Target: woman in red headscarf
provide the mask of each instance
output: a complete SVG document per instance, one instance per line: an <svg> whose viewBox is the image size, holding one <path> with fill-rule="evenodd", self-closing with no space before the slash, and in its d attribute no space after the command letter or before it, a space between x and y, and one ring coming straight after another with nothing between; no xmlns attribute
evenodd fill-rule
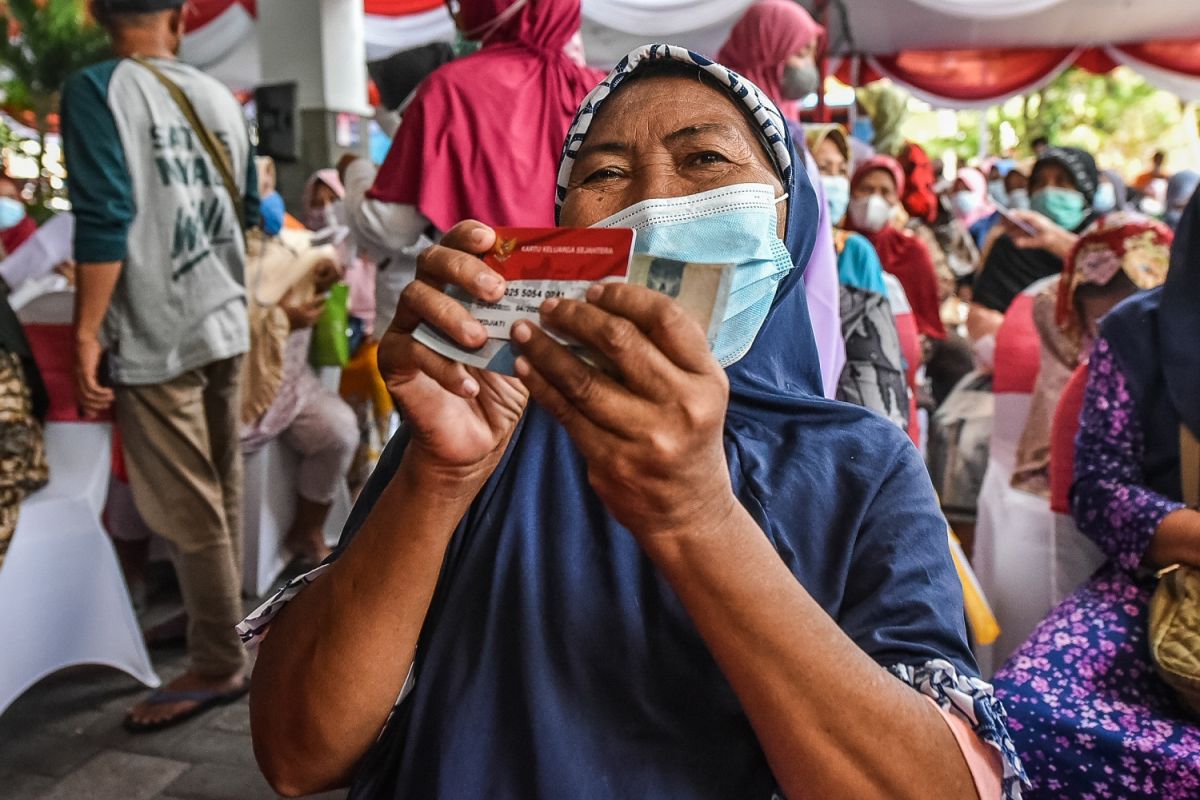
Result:
<svg viewBox="0 0 1200 800"><path fill-rule="evenodd" d="M802 6L792 0L760 0L751 6L733 28L727 40L718 53L717 60L750 80L774 101L787 119L794 120L798 117L799 102L819 89L820 75L815 59L824 30Z"/></svg>
<svg viewBox="0 0 1200 800"><path fill-rule="evenodd" d="M926 337L940 340L946 338L946 331L940 317L937 278L933 262L926 246L910 232L898 229L891 223L906 186L903 169L895 159L887 156L875 156L858 166L851 183L851 200L848 219L850 228L868 238L874 246L886 271L896 276L902 285L918 323L919 332Z"/></svg>
<svg viewBox="0 0 1200 800"><path fill-rule="evenodd" d="M455 22L465 37L482 43L480 51L439 67L421 84L403 110L403 119L387 158L376 177L370 164L362 159L345 167L346 209L359 246L366 247L381 268L377 286L377 330L390 319L401 289L414 275L416 253L430 242L425 235L444 231L461 219L475 219L490 225L553 226L555 197L543 187L554 185L565 134L583 97L604 77L578 62L569 46L581 25L580 0L460 0Z"/></svg>

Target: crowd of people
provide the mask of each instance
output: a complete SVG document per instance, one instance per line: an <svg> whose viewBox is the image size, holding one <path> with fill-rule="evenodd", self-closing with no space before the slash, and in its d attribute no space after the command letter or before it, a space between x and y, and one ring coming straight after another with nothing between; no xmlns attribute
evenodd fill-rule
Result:
<svg viewBox="0 0 1200 800"><path fill-rule="evenodd" d="M1199 565L1200 409L1200 173L1168 170L1170 153L1128 182L1084 150L1045 140L953 168L910 141L890 155L839 124L800 122L800 102L817 90L823 29L792 0L757 0L713 59L665 43L636 48L606 75L585 66L578 43L580 0L460 0L454 21L479 50L435 68L409 97L383 165L352 156L313 174L289 210L270 159L255 158L237 101L215 81L177 59L183 0L94 0L117 57L75 74L63 89L62 129L74 228L74 263L46 265L76 297L69 379L7 303L0 311L0 558L24 499L47 481L39 430L46 419L114 419L114 478L133 501L108 521L135 596L152 534L168 539L186 613L146 637L187 641L190 670L130 710L130 730L159 731L248 692L246 646L259 647L250 704L257 757L275 789L290 796L352 785L352 796L537 796L570 785L593 797L865 796L1193 798L1200 792L1200 724L1156 669L1149 647L1150 605L1163 567ZM469 368L418 344L412 332L424 322L467 349L486 342L484 329L447 291L498 301L506 283L482 261L500 226L605 226L618 216L657 257L738 266L715 344L666 297L632 285L595 286L585 300L553 300L513 328L515 377ZM302 573L242 621L243 458L276 441L295 455L298 473L288 545ZM990 522L1010 490L1040 500L1073 531L1074 578L1057 583L1052 603L985 604L1032 579L982 568L1008 533ZM0 177L0 264L36 232L17 181ZM338 492L358 497L340 543L331 553L323 534ZM993 453L994 432L1011 423L1012 394L1026 395L1010 464ZM612 366L603 372L561 345L561 335L597 350Z"/></svg>

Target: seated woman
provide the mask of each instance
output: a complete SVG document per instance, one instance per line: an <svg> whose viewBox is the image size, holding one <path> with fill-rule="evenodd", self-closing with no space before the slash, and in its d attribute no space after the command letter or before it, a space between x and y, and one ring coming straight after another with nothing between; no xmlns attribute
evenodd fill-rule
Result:
<svg viewBox="0 0 1200 800"><path fill-rule="evenodd" d="M448 362L415 342L410 333L422 319L469 348L483 344L484 328L440 290L449 283L485 301L500 298L506 284L477 257L495 245L494 231L474 221L458 223L425 255L381 348L383 367L406 422L365 491L335 560L295 582L242 625L246 640L262 640L252 699L252 729L260 764L276 789L294 795L353 783L353 797L673 797L969 798L1018 796L1021 769L1009 750L1003 711L976 675L963 628L962 603L940 514L918 454L896 426L858 407L821 399L818 366L800 275L816 236L817 201L778 110L742 76L679 47L652 44L634 51L588 96L567 140L557 192L561 225L634 225L643 250L677 259L737 263L732 305L713 347L674 301L647 289L620 284L594 286L585 301L546 301L539 318L512 329L520 354L514 379ZM542 325L606 354L619 378L597 371L548 336Z"/></svg>
<svg viewBox="0 0 1200 800"><path fill-rule="evenodd" d="M1103 549L1109 560L1093 578L1052 612L996 677L997 689L1013 712L1014 735L1034 783L1031 798L1121 797L1125 800L1195 798L1200 790L1200 730L1150 664L1147 642L1148 602L1155 587L1154 570L1179 562L1199 567L1200 512L1184 507L1181 474L1181 426L1200 434L1200 362L1195 345L1200 338L1200 202L1192 202L1175 244L1165 285L1127 300L1104 319L1092 354L1076 453L1072 511L1079 529ZM1106 269L1122 268L1109 256Z"/></svg>
<svg viewBox="0 0 1200 800"><path fill-rule="evenodd" d="M973 283L971 306L967 321L968 335L975 350L987 349L1003 321L1004 314L1017 295L1036 282L1061 272L1065 253L1021 246L1007 230L992 243ZM1082 149L1053 147L1047 149L1034 165L1029 182L1031 210L1047 218L1066 231L1080 233L1093 219L1092 205L1099 181L1099 175L1094 158Z"/></svg>
<svg viewBox="0 0 1200 800"><path fill-rule="evenodd" d="M359 440L357 421L352 410L336 393L322 386L308 361L313 329L324 308L326 294L340 276L332 247L309 249L307 234L284 231L281 240L252 242L247 264L247 287L251 328L251 350L243 363L242 451L252 453L277 437L300 457L296 514L284 544L304 563L314 566L330 554L322 533L340 482L345 480Z"/></svg>
<svg viewBox="0 0 1200 800"><path fill-rule="evenodd" d="M847 137L841 125L808 125L805 130L808 145L821 176L829 217L832 222L840 288L842 333L846 344L847 359L837 386L837 399L870 408L890 419L904 430L909 426L909 399L899 333L889 300L884 271L877 254L865 236L841 228L850 200L849 164L850 150Z"/></svg>
<svg viewBox="0 0 1200 800"><path fill-rule="evenodd" d="M1067 258L1063 273L1034 298L1033 317L1040 340L1040 358L1032 405L1019 445L1012 484L1015 488L1045 497L1051 496L1049 475L1051 428L1056 408L1073 371L1088 359L1086 355L1098 331L1098 321L1116 305L1138 291L1151 289L1161 285L1167 274L1170 244L1173 238L1169 227L1131 211L1105 214L1084 233Z"/></svg>
<svg viewBox="0 0 1200 800"><path fill-rule="evenodd" d="M951 201L955 219L968 230L977 247L981 247L995 222L996 209L989 193L989 183L981 171L971 167L966 167L958 170Z"/></svg>

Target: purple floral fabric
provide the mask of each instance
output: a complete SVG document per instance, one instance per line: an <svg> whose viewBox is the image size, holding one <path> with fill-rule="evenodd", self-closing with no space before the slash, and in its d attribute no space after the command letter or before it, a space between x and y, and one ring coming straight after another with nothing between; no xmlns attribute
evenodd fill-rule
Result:
<svg viewBox="0 0 1200 800"><path fill-rule="evenodd" d="M1140 485L1143 439L1139 416L1107 342L1098 341L1089 366L1089 381L1077 445L1073 510L1078 525L1110 558L1090 581L1053 611L995 677L996 693L1009 711L1011 732L1032 784L1026 798L1154 800L1200 799L1200 726L1190 723L1151 665L1146 640L1148 606L1154 579L1137 571L1146 547L1164 517L1183 506Z"/></svg>
<svg viewBox="0 0 1200 800"><path fill-rule="evenodd" d="M1107 341L1102 338L1097 341L1089 365L1089 375L1077 444L1072 505L1075 519L1080 530L1099 546L1111 560L1127 571L1137 571L1154 533L1167 515L1184 507L1183 503L1173 501L1141 485L1144 444L1141 425L1125 379Z"/></svg>

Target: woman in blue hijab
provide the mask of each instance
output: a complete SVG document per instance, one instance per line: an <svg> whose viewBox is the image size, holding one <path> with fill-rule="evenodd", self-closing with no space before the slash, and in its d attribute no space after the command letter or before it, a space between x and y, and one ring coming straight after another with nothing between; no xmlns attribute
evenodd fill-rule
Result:
<svg viewBox="0 0 1200 800"><path fill-rule="evenodd" d="M493 301L505 286L476 256L494 245L495 233L476 222L462 222L425 255L382 347L381 366L405 415L405 430L387 449L329 563L290 585L242 625L247 641L263 639L252 696L254 747L275 788L290 795L352 784L352 798L601 798L940 797L1019 797L1022 774L991 687L979 680L966 641L961 597L940 512L919 455L896 426L862 409L824 399L800 273L816 235L817 201L778 110L741 76L681 48L655 44L633 51L585 101L565 144L558 196L561 224L635 227L640 249L676 259L738 263L726 319L711 351L701 329L664 295L628 285L595 286L586 301L547 302L539 320L515 326L517 380L466 368L415 344L410 332L424 319L470 348L483 344L483 328L441 291L449 283ZM596 348L613 362L618 379L589 367L544 333L542 325Z"/></svg>

